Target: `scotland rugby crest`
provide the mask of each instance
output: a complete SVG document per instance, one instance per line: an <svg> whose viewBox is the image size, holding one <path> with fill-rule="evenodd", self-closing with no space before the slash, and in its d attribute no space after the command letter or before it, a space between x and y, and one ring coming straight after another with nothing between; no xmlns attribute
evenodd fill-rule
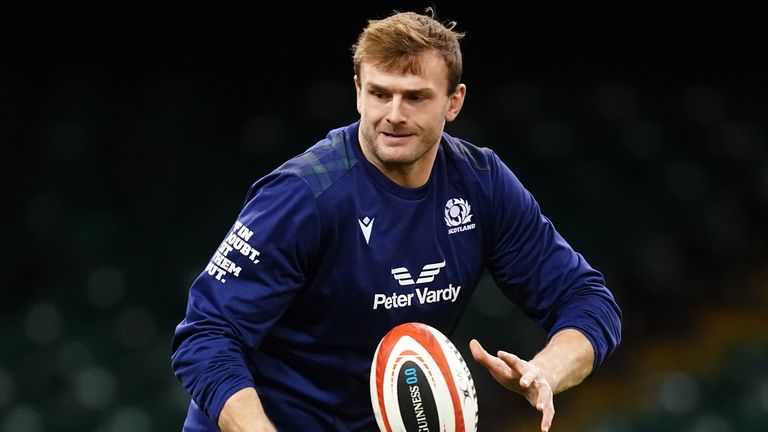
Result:
<svg viewBox="0 0 768 432"><path fill-rule="evenodd" d="M472 217L470 204L465 200L461 198L454 198L448 200L445 206L444 217L446 224L449 228L449 234L470 230L475 228L475 224L471 223Z"/></svg>

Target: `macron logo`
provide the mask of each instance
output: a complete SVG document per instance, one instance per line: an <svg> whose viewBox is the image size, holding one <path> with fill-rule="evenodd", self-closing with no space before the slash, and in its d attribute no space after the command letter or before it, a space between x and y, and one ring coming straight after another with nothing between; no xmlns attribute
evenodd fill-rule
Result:
<svg viewBox="0 0 768 432"><path fill-rule="evenodd" d="M445 265L445 261L438 263L426 264L419 275L418 279L414 281L407 268L403 267L391 269L391 273L401 286L407 286L409 285L426 283L434 281L435 277Z"/></svg>
<svg viewBox="0 0 768 432"><path fill-rule="evenodd" d="M371 219L367 216L363 219L358 221L362 232L366 241L366 244L369 244L369 242L372 230L373 223L375 219Z"/></svg>

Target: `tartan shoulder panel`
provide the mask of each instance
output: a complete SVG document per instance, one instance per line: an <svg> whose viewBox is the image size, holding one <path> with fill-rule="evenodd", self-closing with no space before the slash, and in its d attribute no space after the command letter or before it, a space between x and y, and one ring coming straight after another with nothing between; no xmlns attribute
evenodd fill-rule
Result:
<svg viewBox="0 0 768 432"><path fill-rule="evenodd" d="M292 173L302 178L307 183L315 197L319 195L326 190L356 165L358 161L356 156L349 147L350 143L346 139L346 133L340 132L333 133L304 152L285 163L279 170Z"/></svg>

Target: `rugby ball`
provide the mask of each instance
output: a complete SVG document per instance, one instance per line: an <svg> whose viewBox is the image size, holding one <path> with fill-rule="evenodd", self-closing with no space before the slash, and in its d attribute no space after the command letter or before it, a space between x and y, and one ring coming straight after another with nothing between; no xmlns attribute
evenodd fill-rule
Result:
<svg viewBox="0 0 768 432"><path fill-rule="evenodd" d="M381 340L375 352L370 372L370 394L376 420L381 432L441 431L476 432L478 422L478 407L476 391L469 369L461 355L449 339L438 330L426 324L413 322L399 325L390 330Z"/></svg>

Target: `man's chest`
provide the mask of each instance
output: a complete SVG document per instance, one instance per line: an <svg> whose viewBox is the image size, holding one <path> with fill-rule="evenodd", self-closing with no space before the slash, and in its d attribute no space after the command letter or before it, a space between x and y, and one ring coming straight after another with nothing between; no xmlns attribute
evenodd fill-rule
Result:
<svg viewBox="0 0 768 432"><path fill-rule="evenodd" d="M454 191L443 194L434 194L415 203L390 197L366 196L337 205L329 219L333 225L325 227L318 270L302 297L305 304L321 307L331 314L350 316L351 321L381 322L386 326L410 320L452 323L463 311L483 271L484 249L481 227L477 216L479 209L473 207L470 196Z"/></svg>

